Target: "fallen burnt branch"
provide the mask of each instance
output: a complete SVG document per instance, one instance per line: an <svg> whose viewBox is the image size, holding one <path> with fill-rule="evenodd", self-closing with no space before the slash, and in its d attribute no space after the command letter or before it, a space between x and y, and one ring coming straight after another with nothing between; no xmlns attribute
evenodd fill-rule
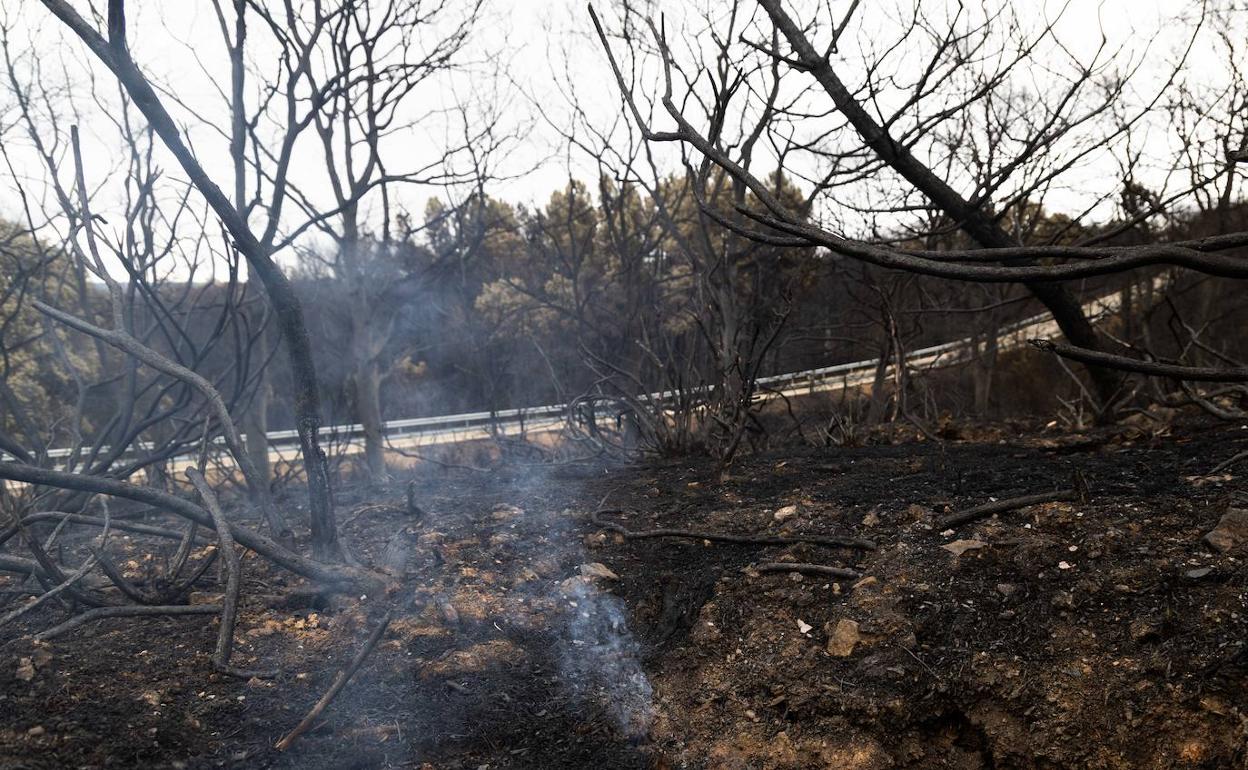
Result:
<svg viewBox="0 0 1248 770"><path fill-rule="evenodd" d="M48 590L52 590L51 581L63 584L64 589L75 601L90 607L106 606L108 602L90 593L78 590L75 585L77 581L71 581L57 562L53 560L36 538L29 530L23 528L18 530L22 539L47 577L36 575L36 579ZM109 534L109 528L105 526L101 533L100 543L101 547ZM53 542L50 536L48 543Z"/></svg>
<svg viewBox="0 0 1248 770"><path fill-rule="evenodd" d="M1204 382L1248 382L1248 368L1234 368L1200 367L1135 359L1125 356L1086 349L1044 339L1031 339L1030 344L1040 350L1083 363L1125 371L1181 380Z"/></svg>
<svg viewBox="0 0 1248 770"><path fill-rule="evenodd" d="M219 552L214 549L199 565L190 576L180 584L175 583L169 586L163 595L167 603L174 603L181 600L185 595L189 593L215 562ZM170 572L174 579L179 575L181 570L177 569Z"/></svg>
<svg viewBox="0 0 1248 770"><path fill-rule="evenodd" d="M1209 475L1216 474L1234 466L1248 458L1248 451L1244 451L1236 454L1220 463L1209 471Z"/></svg>
<svg viewBox="0 0 1248 770"><path fill-rule="evenodd" d="M209 615L221 613L222 605L206 604L204 605L180 605L150 606L140 605L97 607L77 615L62 623L35 635L36 640L47 641L92 621L115 617Z"/></svg>
<svg viewBox="0 0 1248 770"><path fill-rule="evenodd" d="M200 393L210 406L235 464L243 474L249 496L261 511L272 532L283 542L293 542L293 536L284 518L274 505L266 482L255 467L230 414L228 406L218 390L205 377L150 348L121 329L105 329L34 299L31 304L42 313L78 331L93 337L121 350L150 367L186 383Z"/></svg>
<svg viewBox="0 0 1248 770"><path fill-rule="evenodd" d="M795 563L770 562L753 565L752 569L759 573L794 572L845 579L856 580L862 577L862 574L855 570L847 568L807 563Z"/></svg>
<svg viewBox="0 0 1248 770"><path fill-rule="evenodd" d="M866 539L820 535L798 536L753 536L668 528L639 531L630 530L619 524L602 520L602 514L622 514L626 512L621 509L599 509L591 512L591 521L599 527L618 533L627 540L651 538L679 538L747 545L758 545L762 546L777 545L810 544L866 550L873 550L877 547L874 542Z"/></svg>
<svg viewBox="0 0 1248 770"><path fill-rule="evenodd" d="M0 571L15 573L21 575L32 575L39 579L49 579L49 575L35 560L7 554L0 554Z"/></svg>
<svg viewBox="0 0 1248 770"><path fill-rule="evenodd" d="M1086 496L1076 489L1064 489L1057 491L1016 497L989 503L968 509L938 520L935 525L938 531L953 528L989 517L996 514L1049 502L1065 502L1079 500Z"/></svg>
<svg viewBox="0 0 1248 770"><path fill-rule="evenodd" d="M86 559L79 569L67 577L65 581L29 602L0 618L0 627L5 625L41 605L46 601L55 597L61 593L70 589L87 575L96 565L96 556L91 556Z"/></svg>
<svg viewBox="0 0 1248 770"><path fill-rule="evenodd" d="M367 515L382 512L387 512L403 514L419 521L426 513L415 502L412 491L409 489L405 505L388 502L369 504L358 507L347 517L343 520L340 526L344 528Z"/></svg>
<svg viewBox="0 0 1248 770"><path fill-rule="evenodd" d="M275 748L280 751L286 751L296 739L310 728L312 724L345 686L377 646L391 621L393 610L388 610L376 628L372 632L362 648L355 655L347 667L338 671L330 687L295 728L275 744Z"/></svg>
<svg viewBox="0 0 1248 770"><path fill-rule="evenodd" d="M160 597L142 590L127 579L113 561L101 551L94 551L93 555L98 559L101 569L116 588L125 596L135 602L145 605L157 605L169 603Z"/></svg>
<svg viewBox="0 0 1248 770"><path fill-rule="evenodd" d="M206 527L214 527L211 515L201 507L190 501L153 488L140 486L110 478L62 472L12 462L0 461L0 479L103 494L128 499L158 507ZM240 525L231 523L228 528L237 542L276 564L308 579L328 584L373 586L382 582L381 577L366 570L344 565L322 563L293 552L268 537Z"/></svg>
<svg viewBox="0 0 1248 770"><path fill-rule="evenodd" d="M78 514L49 511L31 513L22 517L21 524L26 525L43 521L57 521L66 520L72 524L80 524L94 526L104 526L104 518L82 514ZM114 518L111 523L112 529L137 534L144 534L167 539L180 540L184 537L183 533L167 528L140 523L121 521ZM0 544L8 533L6 529L5 535L0 535Z"/></svg>
<svg viewBox="0 0 1248 770"><path fill-rule="evenodd" d="M185 474L200 495L213 519L219 541L219 547L226 574L226 587L222 603L221 619L217 642L212 661L214 668L223 673L246 679L273 674L238 669L230 665L234 641L233 637L241 588L241 566L229 525L218 499L201 472L196 469L187 469Z"/></svg>

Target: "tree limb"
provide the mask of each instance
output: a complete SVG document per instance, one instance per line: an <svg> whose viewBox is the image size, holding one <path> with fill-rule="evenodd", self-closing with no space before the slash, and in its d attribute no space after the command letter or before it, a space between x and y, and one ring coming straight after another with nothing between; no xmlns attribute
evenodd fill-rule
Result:
<svg viewBox="0 0 1248 770"><path fill-rule="evenodd" d="M1248 368L1232 368L1200 367L1141 360L1077 347L1044 339L1033 339L1028 342L1036 348L1068 359L1147 375L1201 382L1248 382Z"/></svg>

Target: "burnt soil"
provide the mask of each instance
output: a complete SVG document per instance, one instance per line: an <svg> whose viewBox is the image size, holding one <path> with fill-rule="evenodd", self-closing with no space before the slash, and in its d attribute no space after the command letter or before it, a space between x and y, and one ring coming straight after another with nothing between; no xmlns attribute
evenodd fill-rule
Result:
<svg viewBox="0 0 1248 770"><path fill-rule="evenodd" d="M797 448L743 457L723 477L710 461L684 459L632 465L591 464L508 468L490 475L446 468L417 471L415 492L427 515L415 521L403 510L404 485L338 490L345 538L360 559L404 572L383 596L340 596L308 606L273 606L300 582L247 554L243 560L247 597L237 631L236 665L283 668L277 679L244 681L215 674L209 661L218 621L205 617L105 620L39 645L28 636L68 617L53 601L0 632L0 767L12 768L112 767L469 768L1065 768L1248 767L1248 576L1244 555L1215 553L1202 540L1243 488L1239 478L1208 471L1248 445L1248 429L1191 419L1170 427L1153 422L1078 434L1002 425L946 432L944 443L904 438L856 448ZM816 546L742 546L683 539L630 539L593 525L588 514L600 506L624 511L609 518L634 530L677 527L746 534L848 534L878 542L875 552ZM388 607L398 608L382 643L319 723L283 755L272 744L301 719ZM935 518L985 501L1065 487L1077 468L1092 485L1088 501L1039 505L941 533ZM128 575L140 582L174 547L132 536L109 545ZM865 581L752 572L757 561L810 562L855 568ZM615 575L581 576L581 566L596 562ZM978 540L959 556L941 547L957 540ZM212 579L193 600L214 601ZM6 592L4 612L26 598Z"/></svg>

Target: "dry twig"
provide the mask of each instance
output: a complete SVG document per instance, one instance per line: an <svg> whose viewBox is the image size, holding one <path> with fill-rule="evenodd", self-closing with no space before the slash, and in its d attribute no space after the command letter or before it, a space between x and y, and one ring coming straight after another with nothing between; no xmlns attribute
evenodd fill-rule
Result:
<svg viewBox="0 0 1248 770"><path fill-rule="evenodd" d="M236 669L229 664L233 649L233 634L236 623L238 604L241 591L241 566L229 525L216 494L211 489L201 471L192 468L186 470L185 474L200 495L214 522L219 540L219 549L226 572L226 588L223 599L220 628L212 663L218 671L234 676L245 678L272 676L273 672L259 672Z"/></svg>
<svg viewBox="0 0 1248 770"><path fill-rule="evenodd" d="M0 627L4 626L50 599L69 589L76 583L84 577L95 567L97 559L94 555L87 558L79 569L69 576L62 583L40 595L35 599L14 610L0 618Z"/></svg>
<svg viewBox="0 0 1248 770"><path fill-rule="evenodd" d="M1244 451L1236 454L1220 463L1209 472L1209 475L1216 474L1231 467L1248 458L1248 451Z"/></svg>
<svg viewBox="0 0 1248 770"><path fill-rule="evenodd" d="M1083 496L1075 489L1066 489L1057 491L1016 497L989 503L971 508L951 515L936 522L936 530L941 531L986 518L993 515L1043 503L1078 500Z"/></svg>
<svg viewBox="0 0 1248 770"><path fill-rule="evenodd" d="M144 616L171 616L216 614L222 611L221 605L207 604L203 605L178 605L148 606L142 605L97 607L77 615L62 623L35 635L36 640L45 641L57 637L90 621L115 617Z"/></svg>
<svg viewBox="0 0 1248 770"><path fill-rule="evenodd" d="M393 611L387 611L378 625L361 648L346 667L338 671L330 687L295 728L276 743L275 748L280 751L286 751L294 741L311 727L313 723L345 686L379 643L392 618Z"/></svg>
<svg viewBox="0 0 1248 770"><path fill-rule="evenodd" d="M866 550L875 550L876 544L872 541L864 539L823 535L795 536L752 536L667 528L639 531L628 530L620 524L604 521L600 518L603 513L623 513L623 509L599 509L591 513L591 521L598 526L618 533L626 539L637 539L666 537L671 538L682 538L747 545L775 545L810 544Z"/></svg>
<svg viewBox="0 0 1248 770"><path fill-rule="evenodd" d="M862 574L852 569L819 564L801 563L767 562L755 565L751 568L760 573L781 572L795 572L832 577L842 579L856 580L862 577Z"/></svg>

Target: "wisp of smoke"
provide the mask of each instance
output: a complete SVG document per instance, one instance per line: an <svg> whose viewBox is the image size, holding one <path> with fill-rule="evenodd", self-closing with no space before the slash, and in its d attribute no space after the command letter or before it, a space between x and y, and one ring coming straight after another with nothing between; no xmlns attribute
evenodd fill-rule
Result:
<svg viewBox="0 0 1248 770"><path fill-rule="evenodd" d="M602 591L588 578L578 577L561 583L564 599L569 602L565 646L559 657L565 682L577 698L598 702L605 707L622 733L632 736L645 735L652 720L652 688L640 662L638 644L628 628L621 601L617 597Z"/></svg>

